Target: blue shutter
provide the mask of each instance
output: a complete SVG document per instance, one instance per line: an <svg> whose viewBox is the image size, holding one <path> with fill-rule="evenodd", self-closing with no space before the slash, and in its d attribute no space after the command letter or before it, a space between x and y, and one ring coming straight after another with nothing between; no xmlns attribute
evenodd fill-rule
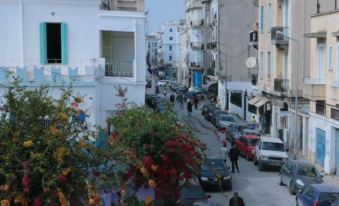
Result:
<svg viewBox="0 0 339 206"><path fill-rule="evenodd" d="M43 65L47 64L47 41L46 30L47 32L46 28L46 24L47 23L43 22L41 23L40 24L40 64Z"/></svg>
<svg viewBox="0 0 339 206"><path fill-rule="evenodd" d="M62 60L62 64L64 65L68 64L68 33L67 24L65 23L61 23L61 49L62 55L61 53Z"/></svg>

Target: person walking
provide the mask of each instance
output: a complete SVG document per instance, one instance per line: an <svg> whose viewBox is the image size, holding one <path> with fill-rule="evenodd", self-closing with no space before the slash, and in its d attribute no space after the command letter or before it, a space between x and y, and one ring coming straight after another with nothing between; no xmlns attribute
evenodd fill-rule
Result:
<svg viewBox="0 0 339 206"><path fill-rule="evenodd" d="M194 105L196 110L198 110L198 106L199 100L196 94L194 97Z"/></svg>
<svg viewBox="0 0 339 206"><path fill-rule="evenodd" d="M166 87L163 91L164 98L166 95Z"/></svg>
<svg viewBox="0 0 339 206"><path fill-rule="evenodd" d="M187 101L187 106L188 116L191 116L192 110L193 105L191 100L189 98Z"/></svg>
<svg viewBox="0 0 339 206"><path fill-rule="evenodd" d="M240 151L237 147L233 142L232 147L229 152L229 156L232 166L232 173L236 172L235 171L235 167L238 173L239 173L238 161L240 153Z"/></svg>
<svg viewBox="0 0 339 206"><path fill-rule="evenodd" d="M177 100L179 101L180 106L180 110L182 110L184 106L182 105L184 105L184 101L183 94L181 93L177 96Z"/></svg>
<svg viewBox="0 0 339 206"><path fill-rule="evenodd" d="M233 195L234 196L230 199L229 204L229 206L245 206L245 203L242 197L240 197L238 192L234 192Z"/></svg>
<svg viewBox="0 0 339 206"><path fill-rule="evenodd" d="M252 124L256 124L256 120L255 116L253 116L251 122Z"/></svg>
<svg viewBox="0 0 339 206"><path fill-rule="evenodd" d="M170 96L170 101L172 105L173 106L174 106L175 96L173 92Z"/></svg>
<svg viewBox="0 0 339 206"><path fill-rule="evenodd" d="M228 153L227 142L225 141L224 140L222 146L220 150L221 150L221 155L225 165L226 165L227 168L227 159Z"/></svg>

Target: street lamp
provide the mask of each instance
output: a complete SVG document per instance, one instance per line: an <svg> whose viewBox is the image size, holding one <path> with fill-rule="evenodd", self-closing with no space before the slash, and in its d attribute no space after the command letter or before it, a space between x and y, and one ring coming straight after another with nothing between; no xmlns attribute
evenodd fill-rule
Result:
<svg viewBox="0 0 339 206"><path fill-rule="evenodd" d="M280 31L277 31L277 34L279 34L289 39L290 40L295 42L297 47L297 65L296 82L296 86L295 103L295 131L294 146L293 151L294 159L296 159L297 153L297 135L298 137L297 128L297 120L298 102L298 90L299 70L299 45L298 40L288 36L284 33Z"/></svg>

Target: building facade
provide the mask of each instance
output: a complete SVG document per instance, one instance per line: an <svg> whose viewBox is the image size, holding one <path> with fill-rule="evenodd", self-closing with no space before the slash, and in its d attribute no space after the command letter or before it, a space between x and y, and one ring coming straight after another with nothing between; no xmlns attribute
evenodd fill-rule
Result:
<svg viewBox="0 0 339 206"><path fill-rule="evenodd" d="M259 2L258 9L258 34L259 38L258 55L259 68L257 85L262 92L262 96L248 102L257 110L260 117L260 123L262 127L262 132L281 139L289 146L294 155L306 153L307 149L302 147L306 144L302 144L307 141L308 110L309 112L308 100L303 98L303 87L304 89L303 77L308 74L306 68L309 68L309 43L303 38L303 34L310 30L310 16L312 12L312 6L314 2L300 0L300 1L283 0L279 1L264 0Z"/></svg>
<svg viewBox="0 0 339 206"><path fill-rule="evenodd" d="M211 40L210 48L214 48L217 50L212 55L216 57L215 62L215 73L218 79L218 101L221 107L222 108L238 115L244 119L248 119L252 117L248 114L247 104L248 96L252 94L251 75L250 71L246 65L246 59L249 57L257 57L257 50L254 48L249 46L249 34L256 23L257 12L257 7L253 1L238 1L224 0L216 1L212 0L211 5L211 19L210 24L212 27ZM246 14L245 18L242 14Z"/></svg>
<svg viewBox="0 0 339 206"><path fill-rule="evenodd" d="M320 1L317 8L314 4L313 13L311 17L311 31L304 35L306 40L310 41L310 66L304 80L305 85L304 96L310 100L310 106L308 126L307 130L308 134L308 139L305 143L308 147L308 160L323 168L326 173L330 173L339 176L339 162L339 31L339 26L337 23L339 20L339 13L336 6L339 2L331 1Z"/></svg>
<svg viewBox="0 0 339 206"><path fill-rule="evenodd" d="M22 84L30 88L34 88L44 85L49 85L50 93L56 100L59 96L61 88L72 86L75 94L84 97L84 106L79 105L85 111L88 118L88 123L93 129L97 126L105 127L107 117L113 114L117 109L116 105L122 101L116 96L118 87L128 88L127 97L128 101L140 105L144 105L145 93L145 70L146 66L145 59L145 16L143 12L118 11L100 9L100 0L74 0L64 1L52 0L47 2L43 0L28 0L14 1L0 0L0 23L3 30L0 35L0 65L1 71L0 79L3 84L9 83L10 79L6 75L7 71L12 71L14 76L22 81ZM1 93L6 92L3 87Z"/></svg>
<svg viewBox="0 0 339 206"><path fill-rule="evenodd" d="M157 68L158 68L158 62L159 56L158 51L160 43L160 35L156 34L151 34L153 35L148 35L146 36L146 40L147 60L150 67L153 70Z"/></svg>
<svg viewBox="0 0 339 206"><path fill-rule="evenodd" d="M103 0L101 4L101 8L104 9L112 10L127 11L132 11L143 12L144 10L144 0Z"/></svg>

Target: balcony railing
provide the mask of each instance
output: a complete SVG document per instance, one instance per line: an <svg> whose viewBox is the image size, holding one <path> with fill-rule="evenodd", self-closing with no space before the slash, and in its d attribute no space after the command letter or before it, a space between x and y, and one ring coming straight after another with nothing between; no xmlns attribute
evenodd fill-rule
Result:
<svg viewBox="0 0 339 206"><path fill-rule="evenodd" d="M288 28L289 27L272 27L271 30L271 43L276 46L283 49L288 49L289 39L287 38ZM285 34L287 35L284 35Z"/></svg>
<svg viewBox="0 0 339 206"><path fill-rule="evenodd" d="M257 49L258 47L258 31L251 31L250 34L250 43L253 47Z"/></svg>
<svg viewBox="0 0 339 206"><path fill-rule="evenodd" d="M279 79L275 78L274 81L274 91L277 92L288 92L289 88L289 80L287 79Z"/></svg>
<svg viewBox="0 0 339 206"><path fill-rule="evenodd" d="M112 76L129 77L133 77L133 61L130 61L126 62L106 62L105 65L105 76Z"/></svg>
<svg viewBox="0 0 339 206"><path fill-rule="evenodd" d="M217 45L217 42L209 42L211 43L207 43L207 49L216 49Z"/></svg>

